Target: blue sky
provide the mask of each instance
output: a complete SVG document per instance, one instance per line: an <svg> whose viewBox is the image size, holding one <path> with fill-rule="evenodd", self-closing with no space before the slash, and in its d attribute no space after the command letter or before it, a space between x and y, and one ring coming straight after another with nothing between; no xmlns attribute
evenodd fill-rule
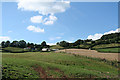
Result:
<svg viewBox="0 0 120 80"><path fill-rule="evenodd" d="M18 9L18 3L14 2L12 2L4 3L6 2L2 3L2 36L6 37L10 37L6 39L15 40L21 40L23 39L29 42L40 43L44 40L48 43L50 44L58 42L64 40L71 42L80 39L85 39L93 37L95 39L106 33L108 33L115 32L118 27L118 3L116 2L97 2L99 3L91 2L73 2L69 3L69 5L64 4L61 10L66 9L63 11L61 11L53 10L51 13L47 7L48 11L46 14L37 12L41 10L36 11L28 9L27 7L22 5L22 7L21 9L21 5L19 5L20 9ZM45 17L47 19L46 22L43 22L44 19L45 21ZM35 16L37 16L37 22L35 17ZM42 19L40 17L44 18L41 20L43 21L39 21ZM51 16L53 18L48 18ZM44 9L43 12L45 12ZM95 35L98 34L97 36ZM48 21L48 25L47 23Z"/></svg>

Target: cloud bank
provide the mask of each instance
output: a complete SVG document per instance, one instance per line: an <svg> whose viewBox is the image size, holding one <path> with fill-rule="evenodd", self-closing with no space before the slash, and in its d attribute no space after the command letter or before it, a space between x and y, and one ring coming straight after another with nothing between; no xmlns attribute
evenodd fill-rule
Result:
<svg viewBox="0 0 120 80"><path fill-rule="evenodd" d="M70 2L68 1L63 1L63 0L58 2L57 0L19 0L18 3L18 9L21 9L25 11L32 11L39 12L39 14L45 15L58 13L63 12L65 12L67 8L71 7L70 6Z"/></svg>
<svg viewBox="0 0 120 80"><path fill-rule="evenodd" d="M117 33L120 32L120 28L117 28L119 29L108 31L110 32L105 32L104 34L98 33L97 33L93 35L89 35L87 39L90 39L95 40L99 39L104 35L113 33Z"/></svg>

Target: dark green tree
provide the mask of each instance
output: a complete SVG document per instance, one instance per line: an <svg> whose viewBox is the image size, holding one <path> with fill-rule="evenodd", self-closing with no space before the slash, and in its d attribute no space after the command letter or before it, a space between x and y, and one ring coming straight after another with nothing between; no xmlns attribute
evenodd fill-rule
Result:
<svg viewBox="0 0 120 80"><path fill-rule="evenodd" d="M5 45L5 41L2 41L1 44L1 45L4 49Z"/></svg>
<svg viewBox="0 0 120 80"><path fill-rule="evenodd" d="M65 41L61 41L59 45L66 48L69 47L69 43Z"/></svg>
<svg viewBox="0 0 120 80"><path fill-rule="evenodd" d="M9 47L10 45L10 41L6 41L5 43L5 47Z"/></svg>
<svg viewBox="0 0 120 80"><path fill-rule="evenodd" d="M45 41L44 40L41 44L42 49L43 48L46 48L47 45Z"/></svg>
<svg viewBox="0 0 120 80"><path fill-rule="evenodd" d="M19 47L19 42L18 41L14 41L9 45L12 47Z"/></svg>
<svg viewBox="0 0 120 80"><path fill-rule="evenodd" d="M25 48L27 45L25 41L24 40L20 40L19 43L19 47L21 48Z"/></svg>

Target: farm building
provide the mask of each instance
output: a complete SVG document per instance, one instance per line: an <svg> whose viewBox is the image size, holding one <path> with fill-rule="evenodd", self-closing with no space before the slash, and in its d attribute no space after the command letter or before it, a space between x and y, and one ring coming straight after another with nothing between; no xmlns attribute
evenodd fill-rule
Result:
<svg viewBox="0 0 120 80"><path fill-rule="evenodd" d="M42 51L44 52L51 51L49 48L43 48Z"/></svg>

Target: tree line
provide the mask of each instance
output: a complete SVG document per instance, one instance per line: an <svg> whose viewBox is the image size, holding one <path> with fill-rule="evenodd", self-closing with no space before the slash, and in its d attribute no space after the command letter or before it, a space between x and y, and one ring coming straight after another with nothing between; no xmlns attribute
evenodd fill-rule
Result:
<svg viewBox="0 0 120 80"><path fill-rule="evenodd" d="M65 48L84 48L88 49L91 48L96 45L104 44L119 43L120 43L120 33L110 33L112 34L107 34L102 36L100 39L96 40L89 39L83 40L79 39L76 41L72 43L70 43L66 41L57 42L56 45L59 45ZM6 41L7 42L3 41L1 44L3 48L8 47L13 47L24 48L29 47L27 48L33 49L38 48L36 49L41 50L43 48L50 48L50 46L45 43L47 42L44 41L40 44L28 43L30 42L27 43L26 41L22 40L18 41L12 41L14 42Z"/></svg>
<svg viewBox="0 0 120 80"><path fill-rule="evenodd" d="M11 41L13 42L7 41L2 41L1 44L2 48L8 47L12 47L23 48L35 49L36 47L39 51L40 50L43 48L49 48L50 46L45 43L47 42L44 41L40 44L28 43L30 42L27 43L26 41L22 40L18 41Z"/></svg>
<svg viewBox="0 0 120 80"><path fill-rule="evenodd" d="M100 39L96 40L89 39L85 40L78 39L78 40L72 43L70 43L66 41L57 42L57 45L59 45L65 48L87 48L85 49L91 48L96 45L105 44L118 43L120 43L120 33L110 33L112 34L107 34L102 36ZM81 46L80 47L80 45L81 45Z"/></svg>

